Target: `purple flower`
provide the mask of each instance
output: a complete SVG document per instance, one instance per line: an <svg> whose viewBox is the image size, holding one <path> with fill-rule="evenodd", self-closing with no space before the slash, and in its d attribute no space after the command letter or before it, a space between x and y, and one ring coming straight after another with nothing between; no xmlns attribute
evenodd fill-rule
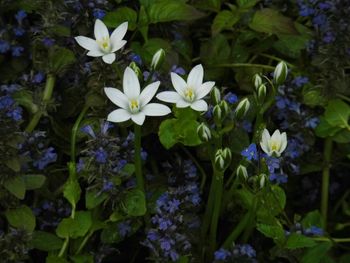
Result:
<svg viewBox="0 0 350 263"><path fill-rule="evenodd" d="M42 40L43 45L48 48L53 46L55 44L55 40L51 38L47 37L44 37Z"/></svg>
<svg viewBox="0 0 350 263"><path fill-rule="evenodd" d="M93 16L97 19L103 19L105 17L106 13L105 11L97 8L96 7L93 11Z"/></svg>
<svg viewBox="0 0 350 263"><path fill-rule="evenodd" d="M22 113L23 111L21 107L17 107L13 109L8 112L7 113L6 115L11 118L15 121L20 121L22 118Z"/></svg>
<svg viewBox="0 0 350 263"><path fill-rule="evenodd" d="M89 135L93 138L94 138L95 140L96 136L91 126L92 125L86 125L84 126L80 129L80 130L88 135Z"/></svg>
<svg viewBox="0 0 350 263"><path fill-rule="evenodd" d="M241 124L243 129L247 132L252 132L252 123L250 121L244 120L243 121Z"/></svg>
<svg viewBox="0 0 350 263"><path fill-rule="evenodd" d="M53 147L49 147L47 150L42 153L39 159L34 161L33 164L33 166L40 170L42 170L49 164L56 161L57 159L57 155L54 148Z"/></svg>
<svg viewBox="0 0 350 263"><path fill-rule="evenodd" d="M11 48L12 54L12 56L17 57L21 56L24 50L24 48L20 46L14 46Z"/></svg>
<svg viewBox="0 0 350 263"><path fill-rule="evenodd" d="M223 261L227 259L231 256L231 254L228 250L221 248L219 250L215 251L214 256L216 261L217 260L223 260Z"/></svg>
<svg viewBox="0 0 350 263"><path fill-rule="evenodd" d="M253 160L258 160L258 156L256 144L254 143L250 144L246 149L244 149L241 153L242 156L248 158L246 159L250 161Z"/></svg>
<svg viewBox="0 0 350 263"><path fill-rule="evenodd" d="M97 162L102 164L105 163L106 163L108 156L105 150L101 147L97 150L96 149L95 156Z"/></svg>
<svg viewBox="0 0 350 263"><path fill-rule="evenodd" d="M38 73L34 75L32 79L32 83L37 84L38 84L42 83L45 77L43 73L42 72L38 72Z"/></svg>
<svg viewBox="0 0 350 263"><path fill-rule="evenodd" d="M126 236L130 233L131 233L132 228L131 227L129 222L122 222L118 224L118 227L119 235L120 233L121 237L125 237Z"/></svg>
<svg viewBox="0 0 350 263"><path fill-rule="evenodd" d="M327 44L333 43L335 40L336 39L333 33L331 32L326 32L324 36L323 37L323 42Z"/></svg>
<svg viewBox="0 0 350 263"><path fill-rule="evenodd" d="M286 174L278 173L273 173L269 176L269 180L272 182L277 182L275 183L280 184L287 183L288 179L288 176Z"/></svg>
<svg viewBox="0 0 350 263"><path fill-rule="evenodd" d="M3 54L10 50L10 45L7 41L1 40L0 41L0 53Z"/></svg>
<svg viewBox="0 0 350 263"><path fill-rule="evenodd" d="M185 75L186 73L184 69L181 67L176 66L178 65L173 65L170 71L175 73L179 75Z"/></svg>
<svg viewBox="0 0 350 263"><path fill-rule="evenodd" d="M76 166L76 169L79 174L84 168L85 164L83 159L81 158L80 158Z"/></svg>
<svg viewBox="0 0 350 263"><path fill-rule="evenodd" d="M19 27L15 27L14 29L13 27L13 31L15 35L15 36L19 37L24 35L25 31L23 28Z"/></svg>
<svg viewBox="0 0 350 263"><path fill-rule="evenodd" d="M171 250L171 247L173 243L174 245L174 241L172 239L166 238L162 238L160 241L160 246L162 250L167 251Z"/></svg>
<svg viewBox="0 0 350 263"><path fill-rule="evenodd" d="M20 10L16 13L15 17L18 23L21 23L23 19L27 17L27 15L25 11L24 10Z"/></svg>
<svg viewBox="0 0 350 263"><path fill-rule="evenodd" d="M315 129L319 123L319 118L317 117L313 117L308 119L305 121L305 127L306 127L310 128Z"/></svg>
<svg viewBox="0 0 350 263"><path fill-rule="evenodd" d="M296 77L293 79L292 84L298 87L301 87L309 82L309 78L304 76L299 76L297 77Z"/></svg>
<svg viewBox="0 0 350 263"><path fill-rule="evenodd" d="M113 182L109 181L105 179L103 181L103 186L102 191L104 192L108 192L112 190L113 190L114 186Z"/></svg>
<svg viewBox="0 0 350 263"><path fill-rule="evenodd" d="M140 55L133 53L132 52L129 56L129 59L134 62L138 64L138 65L142 65L142 60Z"/></svg>
<svg viewBox="0 0 350 263"><path fill-rule="evenodd" d="M237 102L238 100L238 99L237 95L231 92L227 93L224 97L224 101L225 99L228 103L233 104Z"/></svg>

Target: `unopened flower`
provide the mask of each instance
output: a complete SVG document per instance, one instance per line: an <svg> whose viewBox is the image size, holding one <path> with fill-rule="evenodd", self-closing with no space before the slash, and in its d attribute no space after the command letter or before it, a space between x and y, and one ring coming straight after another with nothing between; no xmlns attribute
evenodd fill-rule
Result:
<svg viewBox="0 0 350 263"><path fill-rule="evenodd" d="M214 86L216 82L210 81L203 83L203 77L204 71L201 63L192 69L188 75L187 82L174 72L171 72L171 80L176 92L172 91L167 91L159 93L156 97L160 100L171 103L176 103L176 107L181 108L185 108L189 106L194 110L199 111L207 111L208 107L207 103L203 99L211 90Z"/></svg>
<svg viewBox="0 0 350 263"><path fill-rule="evenodd" d="M168 114L171 112L170 108L164 105L157 103L149 103L154 96L157 91L160 84L159 81L152 83L145 87L140 94L140 84L135 72L131 68L127 67L124 73L123 80L123 92L117 89L107 87L104 89L107 96L113 103L120 107L120 109L114 110L108 115L107 120L113 122L123 122L128 120L131 118L133 122L139 125L143 125L146 116L163 116Z"/></svg>
<svg viewBox="0 0 350 263"><path fill-rule="evenodd" d="M116 58L115 52L120 49L125 45L127 41L123 39L127 31L128 23L129 22L125 22L120 25L113 31L110 36L106 25L100 20L96 18L94 29L95 40L84 36L79 36L75 37L75 39L79 45L88 50L87 56L98 57L102 56L103 62L110 64L114 62Z"/></svg>
<svg viewBox="0 0 350 263"><path fill-rule="evenodd" d="M260 145L262 149L266 154L270 156L274 155L278 158L285 149L286 149L287 145L287 136L285 132L281 134L279 130L277 128L271 137L267 129L264 129L261 140Z"/></svg>

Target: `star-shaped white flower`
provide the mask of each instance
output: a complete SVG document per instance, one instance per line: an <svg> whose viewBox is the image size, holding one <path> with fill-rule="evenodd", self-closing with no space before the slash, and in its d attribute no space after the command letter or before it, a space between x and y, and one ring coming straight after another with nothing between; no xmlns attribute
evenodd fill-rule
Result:
<svg viewBox="0 0 350 263"><path fill-rule="evenodd" d="M103 62L110 64L114 62L116 58L115 52L120 49L125 45L127 41L123 39L127 31L128 26L128 22L125 22L119 25L112 33L110 37L109 32L105 24L100 20L96 19L94 27L94 31L95 39L93 39L83 36L78 36L74 38L80 46L90 51L86 54L89 56L96 57L102 56Z"/></svg>
<svg viewBox="0 0 350 263"><path fill-rule="evenodd" d="M123 122L132 119L132 121L139 125L143 125L146 116L163 116L168 114L171 112L170 108L162 104L156 103L149 103L156 93L160 84L159 81L152 83L145 87L140 94L140 84L136 74L131 68L127 67L124 72L123 81L123 92L117 89L108 87L104 88L104 90L108 98L116 105L120 107L120 109L114 110L108 115L107 120L113 122Z"/></svg>
<svg viewBox="0 0 350 263"><path fill-rule="evenodd" d="M176 103L176 107L180 108L184 108L189 106L193 109L197 111L207 111L208 107L207 103L203 99L211 90L214 86L216 82L210 81L203 83L203 68L201 64L199 64L192 69L188 75L187 82L175 73L171 72L171 80L174 87L176 91L167 91L159 93L156 97L160 100L171 103Z"/></svg>
<svg viewBox="0 0 350 263"><path fill-rule="evenodd" d="M261 140L260 145L263 151L269 156L275 155L276 157L280 157L281 153L286 149L287 145L287 136L285 132L282 133L282 135L278 129L270 136L268 129L264 129Z"/></svg>

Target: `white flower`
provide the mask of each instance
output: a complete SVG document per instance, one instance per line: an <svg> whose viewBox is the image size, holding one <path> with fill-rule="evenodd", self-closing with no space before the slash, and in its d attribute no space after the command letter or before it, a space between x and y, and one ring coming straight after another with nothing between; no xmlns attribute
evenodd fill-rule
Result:
<svg viewBox="0 0 350 263"><path fill-rule="evenodd" d="M107 28L104 23L100 20L96 19L94 27L94 33L96 40L83 36L79 36L75 37L75 39L79 45L88 50L87 56L98 57L102 56L104 62L109 64L113 63L116 57L115 52L120 49L125 45L127 41L123 39L127 31L128 26L128 22L124 22L115 29L110 36Z"/></svg>
<svg viewBox="0 0 350 263"><path fill-rule="evenodd" d="M175 73L171 72L171 80L176 92L172 91L167 91L159 93L156 97L160 100L171 103L176 103L176 107L180 108L184 108L189 106L193 109L197 111L207 111L208 107L207 103L203 99L211 90L214 86L216 82L210 81L203 83L203 69L202 65L196 65L190 72L187 79L187 82Z"/></svg>
<svg viewBox="0 0 350 263"><path fill-rule="evenodd" d="M131 68L127 67L124 72L123 81L123 92L117 89L108 87L104 88L104 90L108 98L116 105L120 107L120 109L114 110L108 115L107 120L113 122L123 122L128 120L131 118L133 122L139 125L143 125L146 116L163 116L168 114L171 112L170 108L164 105L157 103L149 103L154 96L157 91L160 84L159 81L152 83L145 87L140 94L140 84L135 72Z"/></svg>
<svg viewBox="0 0 350 263"><path fill-rule="evenodd" d="M282 135L278 129L274 132L272 136L271 137L267 129L264 129L261 140L260 145L262 149L266 154L270 156L274 155L278 158L285 149L286 149L287 145L287 136L285 132L282 133Z"/></svg>

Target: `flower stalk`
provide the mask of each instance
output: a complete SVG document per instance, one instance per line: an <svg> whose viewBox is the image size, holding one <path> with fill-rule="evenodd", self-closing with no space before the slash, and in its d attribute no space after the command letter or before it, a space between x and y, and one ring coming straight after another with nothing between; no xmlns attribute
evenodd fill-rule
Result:
<svg viewBox="0 0 350 263"><path fill-rule="evenodd" d="M324 143L324 151L323 155L324 161L324 165L322 175L322 185L321 206L321 212L323 224L324 229L328 228L327 227L328 201L329 197L329 190L330 170L330 165L332 153L332 140L331 138L327 138Z"/></svg>
<svg viewBox="0 0 350 263"><path fill-rule="evenodd" d="M134 126L134 137L135 135L134 144L135 150L134 154L135 170L137 186L142 192L145 192L144 180L142 172L141 152L141 126L135 123Z"/></svg>

